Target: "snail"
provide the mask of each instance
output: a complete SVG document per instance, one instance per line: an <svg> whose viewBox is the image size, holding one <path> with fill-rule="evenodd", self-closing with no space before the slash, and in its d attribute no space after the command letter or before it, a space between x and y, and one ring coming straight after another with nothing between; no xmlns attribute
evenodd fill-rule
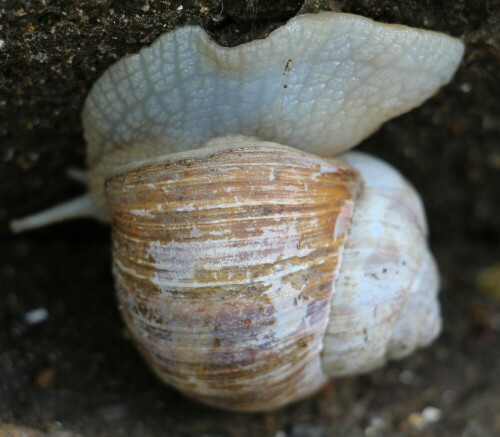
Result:
<svg viewBox="0 0 500 437"><path fill-rule="evenodd" d="M218 407L241 411L272 410L314 393L330 377L367 372L432 342L440 332L441 320L437 295L440 276L427 244L427 227L423 205L416 191L395 169L371 155L346 151L379 127L383 122L422 103L450 80L464 52L461 41L435 32L384 24L350 14L324 12L296 17L264 38L233 48L219 47L199 27L187 26L163 35L151 46L112 65L96 83L86 100L83 115L89 170L89 194L39 214L12 223L13 230L20 231L76 216L90 216L112 223L113 272L120 311L134 341L146 361L163 381L197 400Z"/></svg>

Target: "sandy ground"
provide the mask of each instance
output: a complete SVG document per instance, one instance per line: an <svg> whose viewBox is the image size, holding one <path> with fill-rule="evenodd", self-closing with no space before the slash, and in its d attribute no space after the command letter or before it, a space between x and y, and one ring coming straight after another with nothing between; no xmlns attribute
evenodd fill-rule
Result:
<svg viewBox="0 0 500 437"><path fill-rule="evenodd" d="M83 219L15 237L8 230L7 221L78 195L83 189L65 175L68 167L84 167L84 144L81 134L80 110L89 88L106 67L120 57L152 42L160 33L186 23L199 23L221 44L233 45L264 36L300 10L301 1L219 1L151 2L126 1L62 2L63 1L0 1L0 115L0 423L0 435L20 435L151 436L389 436L500 436L500 294L497 279L484 280L485 271L492 275L500 260L500 113L498 72L500 68L500 10L498 1L308 1L302 11L343 10L379 20L442 31L463 38L467 45L467 54L453 82L423 106L388 123L361 145L361 149L382 157L400 169L421 193L428 212L432 246L442 273L441 301L444 319L443 334L433 346L368 375L335 380L314 397L273 413L252 415L229 413L201 406L160 383L145 366L124 331L112 290L109 228Z"/></svg>

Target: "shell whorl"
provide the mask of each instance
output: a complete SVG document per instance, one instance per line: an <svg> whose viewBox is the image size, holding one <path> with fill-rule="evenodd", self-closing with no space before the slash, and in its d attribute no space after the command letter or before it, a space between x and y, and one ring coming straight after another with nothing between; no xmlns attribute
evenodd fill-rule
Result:
<svg viewBox="0 0 500 437"><path fill-rule="evenodd" d="M415 189L393 168L385 162L364 153L349 152L338 157L360 173L364 189L357 199L349 236L343 255L341 270L336 282L329 322L325 336L322 362L325 372L330 376L340 376L367 372L383 365L390 358L401 358L433 341L440 331L441 321L438 299L439 276L433 259L427 245L427 227L423 205Z"/></svg>
<svg viewBox="0 0 500 437"><path fill-rule="evenodd" d="M143 355L162 379L198 400L224 408L247 411L275 408L312 393L327 380L321 365L321 352L331 299L358 187L358 174L345 164L321 159L277 144L262 143L218 146L163 159L124 171L109 179L106 190L113 221L113 264L117 293L124 319Z"/></svg>

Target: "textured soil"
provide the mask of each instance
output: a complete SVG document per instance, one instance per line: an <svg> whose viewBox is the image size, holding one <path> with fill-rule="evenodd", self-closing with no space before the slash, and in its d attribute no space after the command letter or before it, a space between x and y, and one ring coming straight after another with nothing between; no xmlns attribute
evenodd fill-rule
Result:
<svg viewBox="0 0 500 437"><path fill-rule="evenodd" d="M296 436L500 436L500 2L496 0L413 0L295 1L70 1L54 0L20 1L0 0L0 291L0 436L11 435L159 436ZM386 124L359 147L394 164L418 188L426 205L431 233L431 244L442 273L443 334L431 347L370 374L332 381L317 396L272 413L252 415L229 413L201 406L160 383L144 364L125 333L112 290L109 228L85 219L15 236L8 229L8 221L79 195L84 188L67 177L67 168L85 166L80 114L87 91L107 67L121 57L151 43L159 34L186 23L202 25L221 45L236 45L265 35L299 12L333 10L355 13L381 21L442 31L463 39L467 46L465 58L452 83L421 107Z"/></svg>

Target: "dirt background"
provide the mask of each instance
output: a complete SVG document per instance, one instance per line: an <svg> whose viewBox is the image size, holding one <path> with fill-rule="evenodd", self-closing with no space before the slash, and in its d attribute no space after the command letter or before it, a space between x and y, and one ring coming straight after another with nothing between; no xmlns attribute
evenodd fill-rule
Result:
<svg viewBox="0 0 500 437"><path fill-rule="evenodd" d="M271 436L275 437L330 436L500 436L500 172L500 3L496 1L449 0L311 1L198 1L2 1L0 8L0 350L0 435L27 435L144 436ZM432 246L442 273L441 300L445 322L443 334L433 346L371 374L333 381L317 396L273 413L253 415L228 413L201 406L163 385L147 369L124 332L112 290L109 229L91 221L75 221L17 236L10 234L7 221L79 195L83 188L66 176L68 167L85 167L80 113L87 91L106 68L121 57L151 43L159 34L186 23L199 24L223 45L233 45L264 36L303 8L302 12L333 10L355 13L381 21L442 31L463 39L467 46L466 56L452 83L421 107L386 124L360 147L387 160L403 172L422 194L428 213ZM32 324L35 309L47 310L43 322Z"/></svg>

